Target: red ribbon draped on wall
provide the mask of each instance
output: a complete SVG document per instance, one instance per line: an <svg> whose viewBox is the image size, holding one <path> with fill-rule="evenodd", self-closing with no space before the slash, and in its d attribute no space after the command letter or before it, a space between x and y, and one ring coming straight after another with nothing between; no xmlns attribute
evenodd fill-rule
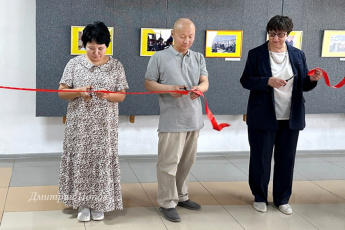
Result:
<svg viewBox="0 0 345 230"><path fill-rule="evenodd" d="M136 94L150 94L171 93L177 93L181 94L186 95L190 92L188 91L162 91L142 92L127 92L123 93L123 92L103 91L86 91L66 90L68 89L62 90L42 89L24 88L10 87L0 86L0 88L4 89L19 90L26 91L47 92L93 92L98 93L96 92L103 93L112 93L127 94L131 95ZM218 124L211 111L208 107L206 99L201 91L197 91L193 90L195 93L204 98L206 114L212 125L214 130L220 131L225 127L229 127L230 125L231 124L224 123Z"/></svg>

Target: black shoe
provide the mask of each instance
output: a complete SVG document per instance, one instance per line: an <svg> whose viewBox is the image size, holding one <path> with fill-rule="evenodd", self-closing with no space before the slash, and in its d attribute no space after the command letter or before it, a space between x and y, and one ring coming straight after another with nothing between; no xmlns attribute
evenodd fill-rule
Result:
<svg viewBox="0 0 345 230"><path fill-rule="evenodd" d="M181 220L179 215L176 210L176 208L166 208L168 209L160 207L159 211L163 213L165 218L170 221L175 222L180 222Z"/></svg>
<svg viewBox="0 0 345 230"><path fill-rule="evenodd" d="M178 202L178 204L176 205L192 210L197 210L201 209L201 206L198 204L188 199L188 200L182 202Z"/></svg>

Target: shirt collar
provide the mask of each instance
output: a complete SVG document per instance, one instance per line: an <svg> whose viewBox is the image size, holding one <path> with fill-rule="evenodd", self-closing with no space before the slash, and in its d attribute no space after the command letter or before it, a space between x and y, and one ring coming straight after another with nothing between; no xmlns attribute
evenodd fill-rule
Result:
<svg viewBox="0 0 345 230"><path fill-rule="evenodd" d="M101 71L105 71L109 69L109 66L111 57L110 56L108 61L104 64L97 66L93 64L88 61L87 60L85 56L86 55L80 55L81 59L82 59L81 64L85 66L88 69L96 68L98 67Z"/></svg>
<svg viewBox="0 0 345 230"><path fill-rule="evenodd" d="M81 60L81 64L85 66L85 67L89 69L95 66L91 63L89 62L88 62L85 56L86 55L81 55L80 57L82 61Z"/></svg>
<svg viewBox="0 0 345 230"><path fill-rule="evenodd" d="M172 44L170 47L169 45L169 49L172 53L173 52L174 55L183 56L183 54L178 52L178 50L177 52L173 46ZM190 51L189 48L185 56L188 56L189 58L190 54Z"/></svg>

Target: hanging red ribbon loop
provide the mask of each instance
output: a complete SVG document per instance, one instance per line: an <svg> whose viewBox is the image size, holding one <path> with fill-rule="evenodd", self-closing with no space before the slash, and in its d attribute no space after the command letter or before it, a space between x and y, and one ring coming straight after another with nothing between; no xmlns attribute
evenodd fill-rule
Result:
<svg viewBox="0 0 345 230"><path fill-rule="evenodd" d="M319 68L316 68L311 70L308 73L309 76L311 76L315 74L315 70L317 69L321 71L323 74L323 76L325 80L326 85L332 88L338 88L342 87L345 83L345 77L336 85L334 86L330 85L330 81L328 75L323 69Z"/></svg>
<svg viewBox="0 0 345 230"><path fill-rule="evenodd" d="M204 99L205 104L205 108L206 114L212 125L214 130L221 131L224 127L228 127L231 125L227 123L224 123L218 124L212 113L208 107L206 99L201 91L195 90L190 90L192 91L198 95L203 97Z"/></svg>
<svg viewBox="0 0 345 230"><path fill-rule="evenodd" d="M188 95L189 91L162 91L142 92L127 92L123 93L123 92L103 91L102 90L96 91L80 91L64 89L65 90L40 89L24 88L10 87L0 86L0 88L4 89L19 90L26 91L47 92L85 92L106 93L111 93L128 94L132 94L130 95L137 94L150 94L171 93L177 93L185 95ZM225 127L231 126L230 125L226 123L218 124L209 108L208 107L206 99L201 91L192 90L195 92L195 93L203 97L205 102L205 107L206 113L212 125L215 130L220 131Z"/></svg>

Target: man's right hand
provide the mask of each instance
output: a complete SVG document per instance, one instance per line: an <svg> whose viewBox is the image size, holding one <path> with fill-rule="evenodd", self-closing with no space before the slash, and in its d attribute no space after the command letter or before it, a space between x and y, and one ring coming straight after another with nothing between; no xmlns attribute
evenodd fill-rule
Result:
<svg viewBox="0 0 345 230"><path fill-rule="evenodd" d="M183 91L187 90L187 87L183 85L181 86L175 85L177 86L173 86L171 91ZM183 97L181 96L184 94L177 93L170 93L171 96L175 98Z"/></svg>

